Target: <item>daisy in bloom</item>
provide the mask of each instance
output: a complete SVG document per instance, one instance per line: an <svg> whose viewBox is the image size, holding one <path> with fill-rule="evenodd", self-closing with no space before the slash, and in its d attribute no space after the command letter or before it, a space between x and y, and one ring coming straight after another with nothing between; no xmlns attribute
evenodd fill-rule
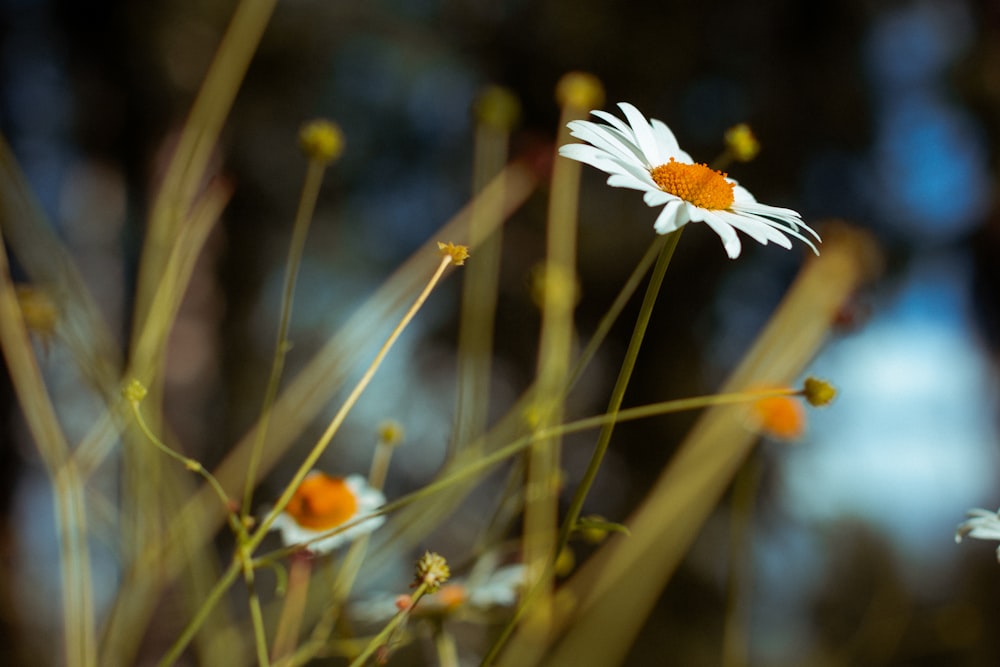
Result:
<svg viewBox="0 0 1000 667"><path fill-rule="evenodd" d="M967 512L970 518L959 525L955 535L956 542L960 542L965 535L978 539L1000 540L1000 513L983 509L976 508ZM997 551L998 562L1000 560L1000 547Z"/></svg>
<svg viewBox="0 0 1000 667"><path fill-rule="evenodd" d="M588 143L563 145L559 150L560 155L591 165L609 174L608 185L641 191L648 206L664 206L653 225L658 234L667 234L690 222L704 222L719 236L730 259L738 257L742 246L736 230L741 231L763 245L772 242L791 249L790 236L800 239L818 254L812 239L820 241L818 234L806 225L796 211L758 203L750 193L725 174L693 161L689 154L681 150L671 130L661 120L648 120L631 104L619 103L628 123L607 112L596 110L591 113L608 124L579 120L568 123L571 135Z"/></svg>
<svg viewBox="0 0 1000 667"><path fill-rule="evenodd" d="M413 615L419 617L441 617L445 616L467 618L479 616L497 608L513 606L524 583L525 569L523 565L517 564L499 568L485 576L455 579L444 584L434 593L425 595L413 609ZM409 596L384 594L353 605L354 617L360 621L378 623L392 618L409 600Z"/></svg>
<svg viewBox="0 0 1000 667"><path fill-rule="evenodd" d="M315 554L328 553L347 543L378 528L386 519L382 516L373 516L365 520L357 521L372 512L385 503L385 497L380 491L372 487L359 475L353 475L346 478L333 477L315 470L308 474L296 490L287 506L272 525L272 530L280 530L283 542L289 546L309 541L335 530L339 526L352 523L351 527L306 545L306 549Z"/></svg>
<svg viewBox="0 0 1000 667"><path fill-rule="evenodd" d="M789 442L798 440L804 435L806 426L806 414L805 409L798 397L788 396L774 396L758 400L752 405L751 412L752 429L778 440Z"/></svg>

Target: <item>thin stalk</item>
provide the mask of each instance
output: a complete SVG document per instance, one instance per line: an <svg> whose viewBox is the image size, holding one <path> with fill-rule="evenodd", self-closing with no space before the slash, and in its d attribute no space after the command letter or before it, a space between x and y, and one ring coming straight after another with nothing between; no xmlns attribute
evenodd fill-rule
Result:
<svg viewBox="0 0 1000 667"><path fill-rule="evenodd" d="M409 613L427 591L429 584L423 581L411 596L410 603L407 608L399 611L386 625L365 647L359 655L350 663L350 667L362 667L368 659L377 649L385 644L387 640L396 629L407 617Z"/></svg>
<svg viewBox="0 0 1000 667"><path fill-rule="evenodd" d="M201 476L215 492L220 501L229 513L232 523L232 504L224 489L215 477L198 461L177 452L162 442L152 431L145 421L139 406L139 402L135 400L129 400L130 405L137 424L149 441L159 450L171 458L182 463L187 469Z"/></svg>
<svg viewBox="0 0 1000 667"><path fill-rule="evenodd" d="M659 293L666 272L684 227L668 234L660 250L637 320L617 381L612 393L607 414L612 416L618 413L626 390L630 381L656 299ZM610 442L616 420L613 418L602 427L599 439L583 477L575 492L561 527L556 552L557 554L565 547L580 515L583 505L597 475Z"/></svg>
<svg viewBox="0 0 1000 667"><path fill-rule="evenodd" d="M460 667L456 643L453 635L445 629L443 620L439 619L435 624L434 631L434 642L438 660L438 667Z"/></svg>
<svg viewBox="0 0 1000 667"><path fill-rule="evenodd" d="M301 622L305 610L312 570L312 556L306 552L301 551L291 556L290 571L288 577L288 583L276 632L272 653L273 662L277 663L295 650Z"/></svg>
<svg viewBox="0 0 1000 667"><path fill-rule="evenodd" d="M522 452L537 440L567 435L600 427L613 422L619 423L668 414L710 407L746 403L772 397L802 395L802 389L783 388L710 395L678 399L624 409L614 414L602 414L537 431L517 439L430 483L403 497L382 506L370 514L317 536L305 542L273 551L254 559L257 567L266 566L310 544L349 529L373 516L387 515L419 500L461 483Z"/></svg>
<svg viewBox="0 0 1000 667"><path fill-rule="evenodd" d="M256 591L253 562L250 556L241 546L239 552L239 558L248 592L248 602L253 630L254 642L259 667L270 667L270 662L268 651L266 631L264 625L259 597Z"/></svg>
<svg viewBox="0 0 1000 667"><path fill-rule="evenodd" d="M295 288L306 239L328 162L313 158L309 160L289 246L281 302L278 330L270 374L266 388L260 418L251 449L243 495L241 518L245 520L251 512L253 490L256 484L256 476L283 370L289 346L288 336Z"/></svg>
<svg viewBox="0 0 1000 667"><path fill-rule="evenodd" d="M0 234L0 344L15 392L53 487L62 582L63 618L65 637L65 664L69 667L91 667L97 665L96 626L86 523L84 485L48 393L26 329L10 275L5 244Z"/></svg>
<svg viewBox="0 0 1000 667"><path fill-rule="evenodd" d="M722 667L745 667L749 662L749 637L746 615L750 592L751 580L752 529L754 506L760 480L761 468L759 457L751 454L737 473L733 482L730 518L729 571L722 648Z"/></svg>
<svg viewBox="0 0 1000 667"><path fill-rule="evenodd" d="M378 352L375 358L334 417L323 434L306 457L278 500L255 532L249 539L248 547L251 551L259 545L278 516L286 507L295 491L322 454L371 380L391 348L426 300L453 259L450 255L444 255L435 272L423 290L395 328Z"/></svg>
<svg viewBox="0 0 1000 667"><path fill-rule="evenodd" d="M241 571L241 562L235 558L208 595L182 632L158 663L158 667L169 667L175 664L182 653L216 605L234 582Z"/></svg>

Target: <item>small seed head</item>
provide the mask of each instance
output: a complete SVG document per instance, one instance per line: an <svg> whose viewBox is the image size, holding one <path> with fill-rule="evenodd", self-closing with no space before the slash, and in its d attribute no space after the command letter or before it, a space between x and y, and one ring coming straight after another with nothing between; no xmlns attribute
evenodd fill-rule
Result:
<svg viewBox="0 0 1000 667"><path fill-rule="evenodd" d="M308 123L301 128L299 136L300 146L304 153L311 159L326 163L330 163L340 156L343 151L344 145L343 133L337 125L327 120L316 120Z"/></svg>

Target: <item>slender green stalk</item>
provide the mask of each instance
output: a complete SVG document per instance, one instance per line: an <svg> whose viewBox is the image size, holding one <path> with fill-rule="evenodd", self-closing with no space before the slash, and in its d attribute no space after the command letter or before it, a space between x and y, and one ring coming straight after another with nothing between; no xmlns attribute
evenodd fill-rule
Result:
<svg viewBox="0 0 1000 667"><path fill-rule="evenodd" d="M270 374L266 388L260 417L251 449L243 495L241 518L246 519L251 512L253 491L263 448L287 353L290 347L288 339L294 293L308 230L312 219L326 167L329 162L313 158L309 160L288 251L282 295L278 330Z"/></svg>
<svg viewBox="0 0 1000 667"><path fill-rule="evenodd" d="M436 494L456 484L460 484L523 451L537 440L567 435L597 428L613 422L619 423L668 414L710 407L751 402L771 397L801 395L802 389L785 388L710 395L678 399L624 409L614 414L602 414L534 432L517 439L396 500L386 504L370 514L321 534L306 542L272 551L255 559L255 567L268 566L307 545L347 530L371 517L390 514L420 499Z"/></svg>
<svg viewBox="0 0 1000 667"><path fill-rule="evenodd" d="M362 667L368 659L377 649L385 644L390 636L396 629L407 617L410 611L419 601L429 587L428 583L422 582L417 588L411 596L410 603L406 609L400 610L372 640L370 640L361 653L350 663L350 667Z"/></svg>
<svg viewBox="0 0 1000 667"><path fill-rule="evenodd" d="M749 664L749 635L746 616L747 605L749 600L751 581L752 528L755 499L758 491L761 473L760 456L752 453L733 479L730 513L729 574L726 596L721 664L725 667L744 667Z"/></svg>
<svg viewBox="0 0 1000 667"><path fill-rule="evenodd" d="M661 245L667 241L665 236L657 236L655 242L651 244L621 289L610 307L598 324L587 345L581 353L570 374L570 379L567 385L566 392L577 382L584 371L609 333L614 323L618 318L639 285L642 279L660 253Z"/></svg>
<svg viewBox="0 0 1000 667"><path fill-rule="evenodd" d="M454 637L444 626L443 620L439 619L435 624L434 631L434 639L435 647L438 658L438 667L460 667L456 645Z"/></svg>
<svg viewBox="0 0 1000 667"><path fill-rule="evenodd" d="M616 421L614 417L619 411L635 365L659 290L683 229L683 227L668 235L660 250L637 320L616 384L612 392L607 413L612 418L603 427L586 471L576 490L561 527L556 552L558 553L565 547L578 519L588 493L596 477L610 442Z"/></svg>
<svg viewBox="0 0 1000 667"><path fill-rule="evenodd" d="M239 558L248 592L248 601L254 636L254 641L259 667L270 667L266 631L264 625L260 602L256 590L253 562L249 554L239 547Z"/></svg>
<svg viewBox="0 0 1000 667"><path fill-rule="evenodd" d="M69 667L91 667L98 665L93 595L85 509L84 483L69 447L48 393L29 338L11 279L4 240L0 233L0 344L15 392L53 487L63 593L63 620L65 635L65 664Z"/></svg>
<svg viewBox="0 0 1000 667"><path fill-rule="evenodd" d="M180 656L211 612L239 575L242 567L240 560L235 558L208 595L182 632L158 663L158 667L169 667L175 664Z"/></svg>
<svg viewBox="0 0 1000 667"><path fill-rule="evenodd" d="M350 411L365 390L387 354L395 342L423 304L453 259L450 255L445 255L441 260L435 272L423 290L395 328L378 352L375 358L301 465L271 510L261 523L257 530L249 539L249 546L251 550L258 546L278 516L286 507L295 491L329 444Z"/></svg>
<svg viewBox="0 0 1000 667"><path fill-rule="evenodd" d="M165 444L155 435L147 424L139 408L139 402L135 400L129 400L137 424L150 442L162 452L168 456L180 462L189 470L201 476L211 487L231 517L232 505L230 499L216 478L198 461L177 452Z"/></svg>

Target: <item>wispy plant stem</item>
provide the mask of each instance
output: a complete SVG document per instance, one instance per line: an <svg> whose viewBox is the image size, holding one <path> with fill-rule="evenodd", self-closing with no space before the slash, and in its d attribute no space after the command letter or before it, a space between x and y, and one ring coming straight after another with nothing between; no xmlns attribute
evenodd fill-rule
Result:
<svg viewBox="0 0 1000 667"><path fill-rule="evenodd" d="M206 597L197 611L182 632L158 663L158 667L169 667L175 664L182 653L216 605L234 582L241 571L242 565L239 559L234 558L225 572Z"/></svg>
<svg viewBox="0 0 1000 667"><path fill-rule="evenodd" d="M277 394L290 342L288 338L295 287L306 239L327 164L325 160L310 158L308 165L289 246L283 287L277 336L270 374L266 388L259 420L250 454L242 501L241 518L246 519L252 510L252 497L260 462L261 452L265 443L273 407Z"/></svg>
<svg viewBox="0 0 1000 667"><path fill-rule="evenodd" d="M249 539L250 550L258 546L274 522L287 505L295 491L322 454L371 380L391 348L426 300L453 259L450 255L444 255L435 272L423 290L381 347L375 358L334 417L316 444L306 457L274 506L261 523L257 530Z"/></svg>
<svg viewBox="0 0 1000 667"><path fill-rule="evenodd" d="M566 545L579 517L588 493L596 477L611 440L616 421L615 416L619 411L626 390L630 381L649 321L666 272L684 227L669 234L662 246L648 286L616 384L612 392L607 413L610 419L603 427L588 466L575 492L562 524L557 545L557 553Z"/></svg>

